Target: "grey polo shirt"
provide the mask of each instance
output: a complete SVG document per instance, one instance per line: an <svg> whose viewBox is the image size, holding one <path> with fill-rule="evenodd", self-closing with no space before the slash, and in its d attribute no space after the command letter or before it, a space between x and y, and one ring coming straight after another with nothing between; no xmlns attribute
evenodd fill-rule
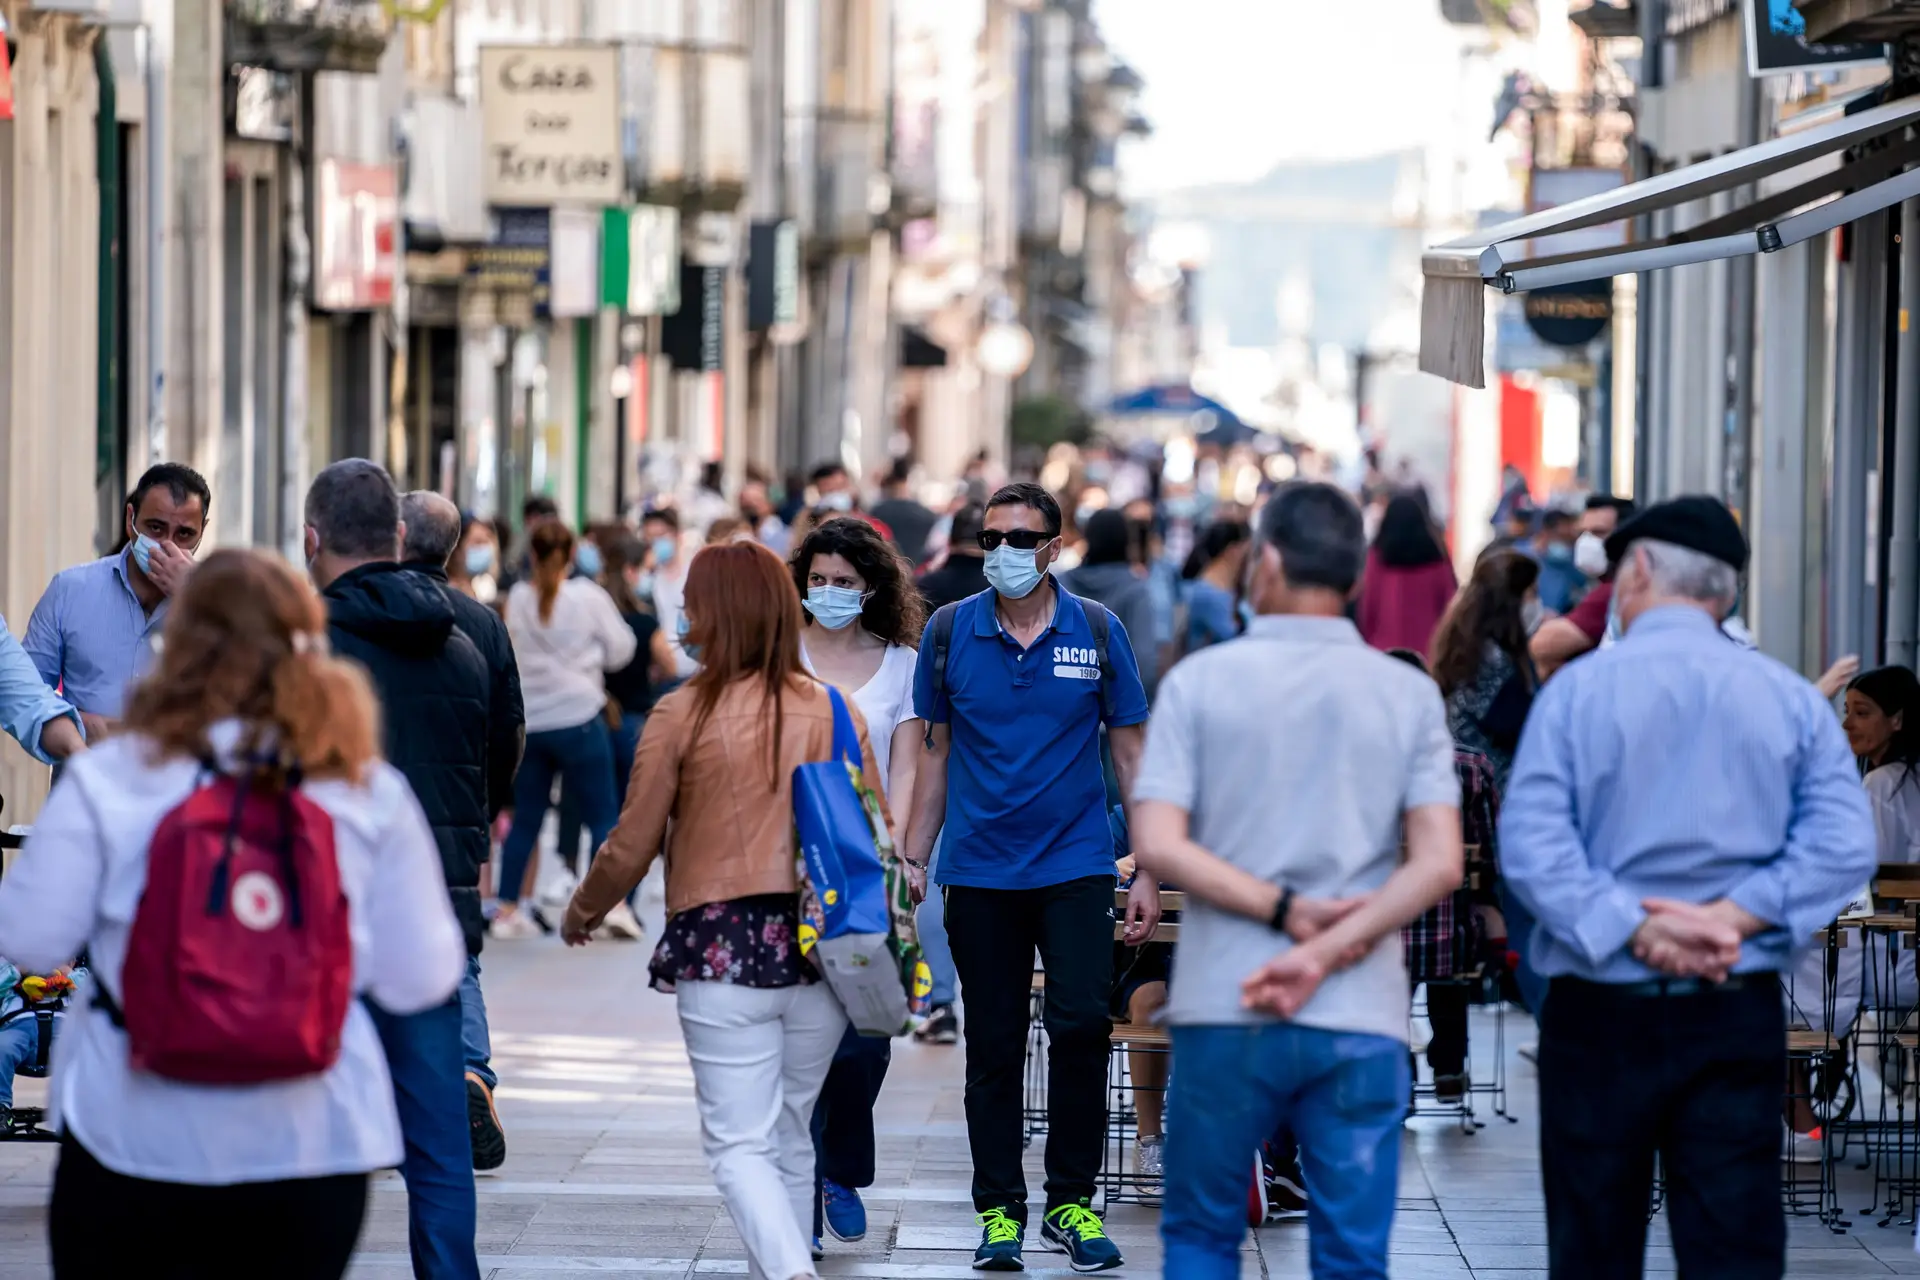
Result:
<svg viewBox="0 0 1920 1280"><path fill-rule="evenodd" d="M1459 804L1459 788L1441 695L1425 673L1366 646L1347 619L1262 615L1243 637L1190 655L1161 684L1133 799L1165 801L1190 812L1192 838L1217 856L1303 896L1339 898L1378 889L1400 863L1402 815L1413 807ZM1168 1021L1188 1025L1250 1024L1273 1020L1241 1007L1241 981L1291 944L1265 925L1189 900L1176 953ZM1329 1030L1407 1039L1410 997L1400 936L1395 931L1354 967L1328 978L1294 1023Z"/></svg>

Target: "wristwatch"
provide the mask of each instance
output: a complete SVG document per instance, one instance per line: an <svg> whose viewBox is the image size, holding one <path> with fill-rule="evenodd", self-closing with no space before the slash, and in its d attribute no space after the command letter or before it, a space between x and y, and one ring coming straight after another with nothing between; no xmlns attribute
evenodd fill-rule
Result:
<svg viewBox="0 0 1920 1280"><path fill-rule="evenodd" d="M1269 922L1270 928L1277 933L1285 933L1287 922L1295 896L1293 889L1283 887L1282 891Z"/></svg>

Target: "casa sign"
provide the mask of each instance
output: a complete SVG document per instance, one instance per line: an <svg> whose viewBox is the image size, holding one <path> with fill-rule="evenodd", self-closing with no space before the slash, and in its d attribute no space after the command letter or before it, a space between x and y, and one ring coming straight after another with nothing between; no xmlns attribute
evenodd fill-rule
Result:
<svg viewBox="0 0 1920 1280"><path fill-rule="evenodd" d="M625 174L619 112L617 53L611 46L574 45L482 46L480 52L485 160L485 194L489 204L521 207L619 204L624 196Z"/></svg>

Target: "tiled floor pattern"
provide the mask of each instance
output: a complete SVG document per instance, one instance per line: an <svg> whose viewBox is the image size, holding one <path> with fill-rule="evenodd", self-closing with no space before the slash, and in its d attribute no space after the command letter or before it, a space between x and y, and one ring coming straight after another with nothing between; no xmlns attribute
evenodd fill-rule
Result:
<svg viewBox="0 0 1920 1280"><path fill-rule="evenodd" d="M511 1158L500 1174L481 1181L479 1242L487 1280L608 1280L612 1278L746 1275L739 1238L718 1200L699 1151L692 1085L668 998L645 990L645 947L603 944L569 954L550 940L496 944L485 959ZM1545 1225L1539 1190L1531 1069L1514 1060L1513 1125L1497 1119L1474 1135L1443 1119L1417 1119L1408 1129L1391 1273L1406 1280L1520 1279L1546 1276ZM880 1106L879 1184L868 1194L872 1227L864 1243L832 1246L822 1275L883 1280L966 1278L974 1232L967 1192L969 1173L960 1084L961 1051L901 1043ZM44 1207L54 1154L47 1148L0 1144L0 1280L45 1278ZM1908 1228L1880 1228L1856 1215L1853 1231L1838 1236L1807 1219L1793 1221L1790 1273L1795 1278L1920 1274ZM390 1175L377 1183L354 1280L397 1280L408 1275L404 1187ZM1261 1230L1244 1251L1243 1277L1307 1275L1306 1227L1291 1222ZM1129 1260L1123 1275L1158 1276L1162 1267L1155 1210L1122 1205L1108 1219ZM1650 1274L1674 1273L1662 1218L1649 1251ZM1060 1254L1028 1254L1036 1275L1070 1275ZM1849 1182L1848 1208L1866 1203L1865 1187ZM1037 1147L1028 1163L1035 1193L1042 1183ZM1493 1039L1485 1022L1477 1024L1483 1054Z"/></svg>

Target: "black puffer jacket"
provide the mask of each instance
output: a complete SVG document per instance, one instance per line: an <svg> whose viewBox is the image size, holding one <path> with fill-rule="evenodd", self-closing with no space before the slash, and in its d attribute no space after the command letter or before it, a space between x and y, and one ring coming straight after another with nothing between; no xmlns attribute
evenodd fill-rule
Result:
<svg viewBox="0 0 1920 1280"><path fill-rule="evenodd" d="M524 750L524 707L516 660L508 632L500 614L450 585L444 567L425 561L406 561L403 566L435 582L454 608L457 628L475 643L488 667L490 678L488 780L489 817L495 818L512 803L512 784Z"/></svg>
<svg viewBox="0 0 1920 1280"><path fill-rule="evenodd" d="M489 804L488 783L491 677L478 647L457 628L454 608L436 583L395 563L362 565L340 576L324 590L329 612L329 640L336 654L360 662L369 672L382 705L386 756L408 779L432 827L455 908L472 954L479 952L483 930L478 887L480 870L489 853Z"/></svg>

